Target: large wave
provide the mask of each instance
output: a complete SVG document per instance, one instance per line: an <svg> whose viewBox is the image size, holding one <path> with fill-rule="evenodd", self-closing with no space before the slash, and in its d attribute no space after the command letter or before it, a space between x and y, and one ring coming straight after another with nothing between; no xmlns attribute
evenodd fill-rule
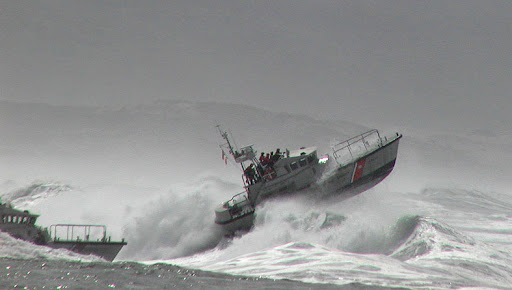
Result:
<svg viewBox="0 0 512 290"><path fill-rule="evenodd" d="M194 185L187 185L174 188L150 201L139 208L124 230L125 235L129 243L120 255L120 259L134 259L138 260L159 259L168 259L192 255L216 247L223 238L222 230L213 222L214 214L214 209L221 201L240 188L236 185L211 176L205 176L199 178Z"/></svg>
<svg viewBox="0 0 512 290"><path fill-rule="evenodd" d="M307 242L291 242L260 251L252 252L223 261L202 265L204 269L242 275L261 276L279 279L292 279L309 282L344 284L356 282L387 286L392 280L395 286L399 285L409 287L443 287L447 285L454 287L474 286L503 287L512 283L512 258L509 254L501 252L483 243L479 242L432 218L419 216L403 216L389 229L387 246L374 253L373 248L359 248L356 252L331 248L324 245Z"/></svg>
<svg viewBox="0 0 512 290"><path fill-rule="evenodd" d="M58 195L65 192L71 191L73 188L69 185L56 182L35 181L29 185L19 188L13 189L1 195L1 202L8 203L15 207L26 209L31 207L38 202L50 197Z"/></svg>

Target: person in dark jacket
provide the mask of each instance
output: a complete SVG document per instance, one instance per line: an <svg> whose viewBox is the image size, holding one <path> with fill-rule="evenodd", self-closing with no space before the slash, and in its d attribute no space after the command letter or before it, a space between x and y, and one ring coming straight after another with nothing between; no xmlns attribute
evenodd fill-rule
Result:
<svg viewBox="0 0 512 290"><path fill-rule="evenodd" d="M244 173L246 177L247 181L247 183L251 185L255 183L255 170L253 164L250 164L244 171Z"/></svg>

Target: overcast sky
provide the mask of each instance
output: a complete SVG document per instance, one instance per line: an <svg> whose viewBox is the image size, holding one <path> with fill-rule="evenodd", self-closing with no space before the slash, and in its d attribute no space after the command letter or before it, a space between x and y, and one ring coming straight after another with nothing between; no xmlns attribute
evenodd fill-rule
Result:
<svg viewBox="0 0 512 290"><path fill-rule="evenodd" d="M512 1L190 1L142 1L0 0L0 99L56 104L123 105L165 99L187 99L197 101L215 101L248 104L268 109L348 120L365 124L379 124L446 129L509 129L512 123Z"/></svg>

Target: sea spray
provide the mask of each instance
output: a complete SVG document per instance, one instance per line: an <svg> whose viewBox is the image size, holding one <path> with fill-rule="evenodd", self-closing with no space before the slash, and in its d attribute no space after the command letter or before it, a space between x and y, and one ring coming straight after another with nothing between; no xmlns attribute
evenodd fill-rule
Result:
<svg viewBox="0 0 512 290"><path fill-rule="evenodd" d="M195 182L175 188L141 206L137 214L124 229L129 244L119 257L123 259L147 260L156 259L169 259L192 255L216 247L223 238L222 230L213 222L215 206L228 195L240 190L237 185L226 182L216 177L208 176L202 176Z"/></svg>

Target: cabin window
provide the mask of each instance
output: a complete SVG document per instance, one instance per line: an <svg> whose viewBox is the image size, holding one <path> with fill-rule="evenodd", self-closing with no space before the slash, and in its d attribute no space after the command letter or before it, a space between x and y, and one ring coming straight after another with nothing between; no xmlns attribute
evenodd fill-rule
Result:
<svg viewBox="0 0 512 290"><path fill-rule="evenodd" d="M309 155L307 159L308 163L312 164L313 163L314 163L315 158L316 159L314 155L310 155L310 157Z"/></svg>
<svg viewBox="0 0 512 290"><path fill-rule="evenodd" d="M303 158L299 160L299 163L301 167L303 167L307 165L306 158Z"/></svg>
<svg viewBox="0 0 512 290"><path fill-rule="evenodd" d="M298 165L297 162L294 162L290 163L290 167L293 171L294 170L298 169Z"/></svg>

